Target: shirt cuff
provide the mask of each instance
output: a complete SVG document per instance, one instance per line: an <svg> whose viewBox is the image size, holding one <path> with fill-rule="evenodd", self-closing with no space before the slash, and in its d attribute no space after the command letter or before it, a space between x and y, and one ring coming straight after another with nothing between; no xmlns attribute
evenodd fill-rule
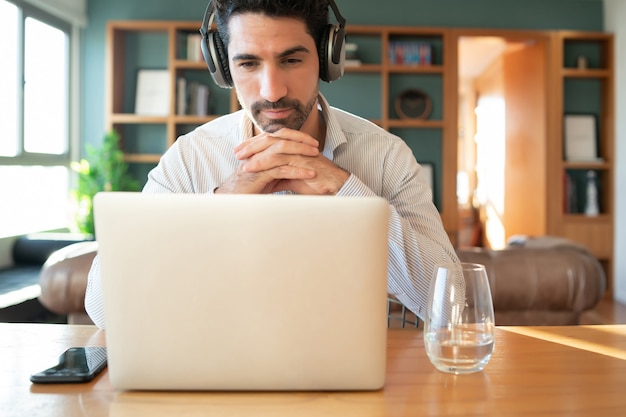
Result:
<svg viewBox="0 0 626 417"><path fill-rule="evenodd" d="M376 196L376 194L370 189L358 178L354 174L350 174L349 178L343 185L337 193L336 196L352 196L357 197Z"/></svg>

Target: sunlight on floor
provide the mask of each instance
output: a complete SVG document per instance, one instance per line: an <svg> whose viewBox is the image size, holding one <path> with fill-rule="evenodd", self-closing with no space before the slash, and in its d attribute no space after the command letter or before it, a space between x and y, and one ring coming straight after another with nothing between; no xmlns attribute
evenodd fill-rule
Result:
<svg viewBox="0 0 626 417"><path fill-rule="evenodd" d="M626 325L618 325L614 326L604 325L595 325L591 326L572 326L568 327L554 326L547 326L542 328L534 327L503 327L504 330L572 347L617 358L626 360L626 342L620 342L614 335L619 335L622 339L626 332ZM575 330L576 337L568 335Z"/></svg>

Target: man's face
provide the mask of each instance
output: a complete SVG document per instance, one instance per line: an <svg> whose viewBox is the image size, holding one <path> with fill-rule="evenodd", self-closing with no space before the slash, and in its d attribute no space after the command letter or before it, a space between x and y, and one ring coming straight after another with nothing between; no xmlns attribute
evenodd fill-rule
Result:
<svg viewBox="0 0 626 417"><path fill-rule="evenodd" d="M312 129L311 109L316 108L318 91L319 60L314 39L306 30L305 22L290 18L273 18L260 14L246 13L233 16L229 23L229 37L228 53L231 74L240 104L248 112L258 129L268 132L274 132L283 127L306 131Z"/></svg>

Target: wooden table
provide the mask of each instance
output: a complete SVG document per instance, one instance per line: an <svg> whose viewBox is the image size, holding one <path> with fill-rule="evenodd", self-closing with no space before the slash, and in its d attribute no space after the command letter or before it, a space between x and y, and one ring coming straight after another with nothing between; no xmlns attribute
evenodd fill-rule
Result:
<svg viewBox="0 0 626 417"><path fill-rule="evenodd" d="M0 416L87 416L91 417L148 416L317 416L438 416L447 415L472 416L626 416L626 325L605 326L533 327L500 327L496 329L496 347L493 357L483 372L458 376L438 372L429 362L424 351L421 331L397 329L388 331L388 358L386 386L383 390L372 392L237 393L187 392L118 392L111 387L106 371L92 383L71 385L34 385L29 382L29 375L53 363L61 352L71 346L104 345L104 333L91 326L78 326L35 324L0 324Z"/></svg>

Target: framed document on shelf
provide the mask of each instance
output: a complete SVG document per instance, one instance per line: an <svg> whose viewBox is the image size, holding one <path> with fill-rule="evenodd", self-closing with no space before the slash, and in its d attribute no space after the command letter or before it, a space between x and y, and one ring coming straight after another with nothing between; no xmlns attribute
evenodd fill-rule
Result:
<svg viewBox="0 0 626 417"><path fill-rule="evenodd" d="M139 69L137 75L137 83L135 101L135 114L147 116L166 116L169 114L170 96L170 75L168 69Z"/></svg>
<svg viewBox="0 0 626 417"><path fill-rule="evenodd" d="M564 117L564 155L566 161L575 162L595 162L599 160L598 156L597 141L597 125L596 116L592 114L566 114Z"/></svg>

